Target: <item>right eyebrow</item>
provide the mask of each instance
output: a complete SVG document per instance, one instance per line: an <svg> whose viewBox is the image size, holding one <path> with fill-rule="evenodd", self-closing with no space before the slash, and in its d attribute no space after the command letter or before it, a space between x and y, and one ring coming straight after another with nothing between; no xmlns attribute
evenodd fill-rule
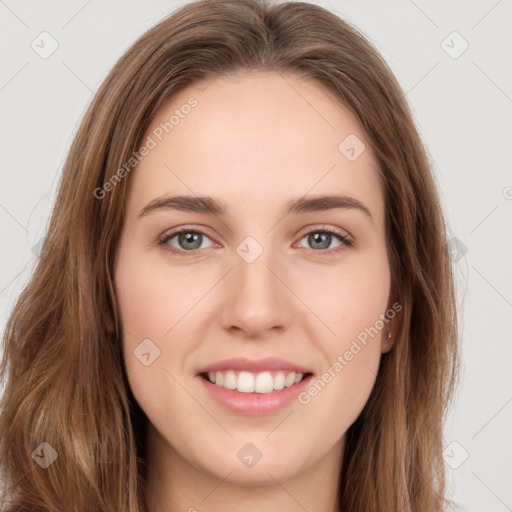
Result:
<svg viewBox="0 0 512 512"><path fill-rule="evenodd" d="M160 210L172 210L172 209L181 211L217 215L226 215L227 211L227 207L222 203L210 197L186 196L162 196L150 201L139 213L139 217L145 216L152 212Z"/></svg>

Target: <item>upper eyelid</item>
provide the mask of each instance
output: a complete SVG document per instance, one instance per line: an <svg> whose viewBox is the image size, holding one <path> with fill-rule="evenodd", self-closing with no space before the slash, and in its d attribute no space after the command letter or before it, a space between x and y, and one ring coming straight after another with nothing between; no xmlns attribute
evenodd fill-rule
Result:
<svg viewBox="0 0 512 512"><path fill-rule="evenodd" d="M208 228L200 227L201 228L184 226L185 227L181 227L173 228L168 230L163 233L157 238L160 240L167 240L176 236L182 233L189 233L187 232L199 233L210 238L214 238L209 233Z"/></svg>

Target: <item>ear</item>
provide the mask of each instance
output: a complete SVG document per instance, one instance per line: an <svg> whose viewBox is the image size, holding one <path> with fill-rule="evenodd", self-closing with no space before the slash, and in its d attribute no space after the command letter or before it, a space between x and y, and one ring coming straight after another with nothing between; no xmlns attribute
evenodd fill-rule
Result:
<svg viewBox="0 0 512 512"><path fill-rule="evenodd" d="M400 313L403 309L402 305L397 298L393 295L394 300L390 300L385 314L388 320L386 327L382 330L381 339L381 353L383 354L388 352L393 348L397 334L400 330L401 321L401 317Z"/></svg>
<svg viewBox="0 0 512 512"><path fill-rule="evenodd" d="M392 348L394 344L394 339L393 332L390 326L387 329L382 332L381 349L381 353L385 353L389 352Z"/></svg>

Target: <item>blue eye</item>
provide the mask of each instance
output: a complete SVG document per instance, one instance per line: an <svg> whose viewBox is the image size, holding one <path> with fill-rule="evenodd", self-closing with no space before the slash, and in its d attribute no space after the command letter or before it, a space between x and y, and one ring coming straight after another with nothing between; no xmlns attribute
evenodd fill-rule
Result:
<svg viewBox="0 0 512 512"><path fill-rule="evenodd" d="M203 231L186 228L182 228L165 235L158 241L159 245L163 246L163 249L172 253L182 255L190 255L195 254L199 249L209 248L202 245L204 241L210 239ZM330 254L335 253L348 247L353 247L353 242L348 237L328 228L322 228L309 231L299 241L306 240L310 250L318 252ZM339 245L329 249L333 240L333 237L339 241ZM170 243L174 238L179 247Z"/></svg>
<svg viewBox="0 0 512 512"><path fill-rule="evenodd" d="M188 229L181 229L165 236L159 243L166 247L163 248L171 252L180 253L193 252L202 248L204 238L208 238L207 235L200 231L196 231ZM177 248L169 244L170 241L176 237L179 247Z"/></svg>
<svg viewBox="0 0 512 512"><path fill-rule="evenodd" d="M301 241L306 239L312 250L324 252L334 252L346 247L352 247L353 245L352 241L346 236L342 235L336 231L325 228L324 229L311 231L301 238ZM327 251L323 251L323 249L328 249L331 244L333 237L339 239L339 245Z"/></svg>

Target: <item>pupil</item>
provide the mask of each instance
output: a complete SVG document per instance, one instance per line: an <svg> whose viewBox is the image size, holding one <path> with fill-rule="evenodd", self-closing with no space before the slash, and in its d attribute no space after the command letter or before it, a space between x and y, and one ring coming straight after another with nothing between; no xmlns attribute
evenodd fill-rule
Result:
<svg viewBox="0 0 512 512"><path fill-rule="evenodd" d="M199 238L201 235L198 233L185 233L180 235L180 244L184 245L185 248L191 249L195 249L199 248L201 244ZM192 244L192 247L191 247L186 244ZM199 244L197 243L198 241L199 239Z"/></svg>
<svg viewBox="0 0 512 512"><path fill-rule="evenodd" d="M313 239L313 243L309 242L313 248L322 249L328 248L330 244L330 239L331 235L328 233L316 233L312 235L311 235ZM315 247L314 244L319 242L320 246L321 247Z"/></svg>

